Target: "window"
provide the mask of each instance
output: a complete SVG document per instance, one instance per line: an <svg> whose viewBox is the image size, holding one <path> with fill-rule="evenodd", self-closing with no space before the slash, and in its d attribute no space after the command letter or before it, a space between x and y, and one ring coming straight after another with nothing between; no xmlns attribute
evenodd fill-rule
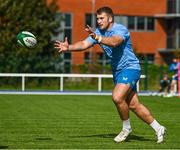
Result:
<svg viewBox="0 0 180 150"><path fill-rule="evenodd" d="M98 53L97 54L97 62L103 66L107 65L108 63L109 65L109 60L107 56L104 54L106 53L100 52Z"/></svg>
<svg viewBox="0 0 180 150"><path fill-rule="evenodd" d="M129 16L128 19L128 28L129 30L142 31L154 31L155 29L155 21L153 17L149 17L137 16Z"/></svg>
<svg viewBox="0 0 180 150"><path fill-rule="evenodd" d="M86 64L89 64L90 62L90 52L85 52L84 55L84 59L86 60L84 60Z"/></svg>
<svg viewBox="0 0 180 150"><path fill-rule="evenodd" d="M52 36L52 40L57 40L55 39L64 40L65 36L66 37L68 38L68 42L70 42L71 44L72 40L72 23L71 14L65 14L57 13L55 17L56 18L57 18L61 17L63 20L59 25L59 27L55 32L56 35L53 37Z"/></svg>
<svg viewBox="0 0 180 150"><path fill-rule="evenodd" d="M92 23L92 15L90 14L86 14L85 17L85 26L88 25L90 25L91 27Z"/></svg>
<svg viewBox="0 0 180 150"><path fill-rule="evenodd" d="M180 11L180 4L179 0L167 0L167 13L179 13Z"/></svg>
<svg viewBox="0 0 180 150"><path fill-rule="evenodd" d="M67 61L68 62L64 62L64 68L63 72L66 73L71 73L71 62Z"/></svg>
<svg viewBox="0 0 180 150"><path fill-rule="evenodd" d="M88 14L85 15L85 26L88 25L92 27L97 27L96 17L95 14L93 18L93 15L88 13Z"/></svg>
<svg viewBox="0 0 180 150"><path fill-rule="evenodd" d="M142 61L144 64L144 62L147 58L148 63L154 63L155 59L155 58L154 54L137 54L138 57L141 63Z"/></svg>
<svg viewBox="0 0 180 150"><path fill-rule="evenodd" d="M69 14L64 14L65 18L65 27L71 27L71 15Z"/></svg>
<svg viewBox="0 0 180 150"><path fill-rule="evenodd" d="M109 65L109 60L105 54L106 53L101 52L97 52L96 55L96 57L97 63L102 65L103 66L107 65L108 63ZM85 63L88 64L91 62L91 53L90 52L86 52L84 53Z"/></svg>
<svg viewBox="0 0 180 150"><path fill-rule="evenodd" d="M147 20L147 30L154 30L154 18L150 17L148 17Z"/></svg>
<svg viewBox="0 0 180 150"><path fill-rule="evenodd" d="M124 25L127 26L128 18L127 16L114 16L114 22L116 22Z"/></svg>
<svg viewBox="0 0 180 150"><path fill-rule="evenodd" d="M154 59L154 54L147 54L148 63L154 63L155 57Z"/></svg>
<svg viewBox="0 0 180 150"><path fill-rule="evenodd" d="M129 16L128 19L128 29L135 29L135 17L131 16Z"/></svg>
<svg viewBox="0 0 180 150"><path fill-rule="evenodd" d="M52 39L53 41L57 39L63 41L65 38L66 37L68 38L68 42L71 43L72 41L72 15L68 13L60 14L62 13L57 13L55 17L60 17L64 20L59 24L59 27L55 32L56 35L52 37ZM64 74L65 73L70 73L71 71L71 53L67 52L62 55L61 56L63 60L62 60L61 64L61 68Z"/></svg>
<svg viewBox="0 0 180 150"><path fill-rule="evenodd" d="M134 31L132 30L139 31L154 31L155 29L155 19L152 17L136 16L125 16L115 15L114 18L114 22L122 24L128 28L129 30ZM93 21L92 14L89 14L89 13L85 15L85 27L87 24L90 25L92 28L93 26L93 22L95 25L96 28L97 26L96 18L94 15L94 23Z"/></svg>
<svg viewBox="0 0 180 150"><path fill-rule="evenodd" d="M129 30L134 31L132 30L137 31L154 31L155 27L155 21L153 17L136 16L116 16L118 15L114 16L114 21L121 24L125 25Z"/></svg>
<svg viewBox="0 0 180 150"><path fill-rule="evenodd" d="M71 29L64 29L64 38L63 38L64 40L66 36L68 38L68 42L71 43L72 43L72 35L71 37L72 34Z"/></svg>
<svg viewBox="0 0 180 150"><path fill-rule="evenodd" d="M71 71L71 53L69 52L65 52L65 54L64 52L62 56L63 58L62 65L62 69L63 73L70 73Z"/></svg>
<svg viewBox="0 0 180 150"><path fill-rule="evenodd" d="M65 52L64 55L64 59L71 59L71 53L69 52Z"/></svg>
<svg viewBox="0 0 180 150"><path fill-rule="evenodd" d="M140 30L144 30L145 28L145 18L143 17L137 17L137 29Z"/></svg>

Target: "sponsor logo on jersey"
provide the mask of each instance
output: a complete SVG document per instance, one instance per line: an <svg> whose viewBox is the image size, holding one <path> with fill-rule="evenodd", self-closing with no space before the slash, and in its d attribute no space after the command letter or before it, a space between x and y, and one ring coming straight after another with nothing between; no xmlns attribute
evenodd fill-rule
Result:
<svg viewBox="0 0 180 150"><path fill-rule="evenodd" d="M121 80L127 81L129 79L127 77L123 77L123 79Z"/></svg>

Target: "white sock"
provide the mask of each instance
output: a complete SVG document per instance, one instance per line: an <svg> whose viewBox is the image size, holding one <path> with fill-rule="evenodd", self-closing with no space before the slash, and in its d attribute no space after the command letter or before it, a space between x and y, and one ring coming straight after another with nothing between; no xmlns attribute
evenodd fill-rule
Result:
<svg viewBox="0 0 180 150"><path fill-rule="evenodd" d="M152 123L150 125L157 133L158 131L161 126L158 122L154 119Z"/></svg>
<svg viewBox="0 0 180 150"><path fill-rule="evenodd" d="M129 118L128 120L124 120L123 123L123 130L126 129L126 130L130 130L131 129L130 120Z"/></svg>

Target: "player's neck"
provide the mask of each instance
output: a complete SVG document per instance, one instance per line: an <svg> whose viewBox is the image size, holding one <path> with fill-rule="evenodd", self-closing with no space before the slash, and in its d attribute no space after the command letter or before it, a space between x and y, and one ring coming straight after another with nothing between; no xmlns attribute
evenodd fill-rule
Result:
<svg viewBox="0 0 180 150"><path fill-rule="evenodd" d="M112 27L114 23L112 23L114 22L110 23L107 29L108 32Z"/></svg>

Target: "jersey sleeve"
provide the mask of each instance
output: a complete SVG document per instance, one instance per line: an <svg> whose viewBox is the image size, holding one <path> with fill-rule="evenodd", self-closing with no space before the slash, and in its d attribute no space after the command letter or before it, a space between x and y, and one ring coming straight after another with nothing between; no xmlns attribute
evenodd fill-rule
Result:
<svg viewBox="0 0 180 150"><path fill-rule="evenodd" d="M118 26L115 30L114 35L121 36L119 37L123 38L123 39L125 42L127 38L128 39L130 35L130 34L127 28L123 26L119 27Z"/></svg>
<svg viewBox="0 0 180 150"><path fill-rule="evenodd" d="M88 36L85 40L93 44L93 45L98 44L98 42L90 36ZM96 29L95 32L95 34L100 35L98 31L98 29Z"/></svg>
<svg viewBox="0 0 180 150"><path fill-rule="evenodd" d="M88 36L85 40L93 44L93 45L98 43L97 42L97 41L90 36Z"/></svg>

